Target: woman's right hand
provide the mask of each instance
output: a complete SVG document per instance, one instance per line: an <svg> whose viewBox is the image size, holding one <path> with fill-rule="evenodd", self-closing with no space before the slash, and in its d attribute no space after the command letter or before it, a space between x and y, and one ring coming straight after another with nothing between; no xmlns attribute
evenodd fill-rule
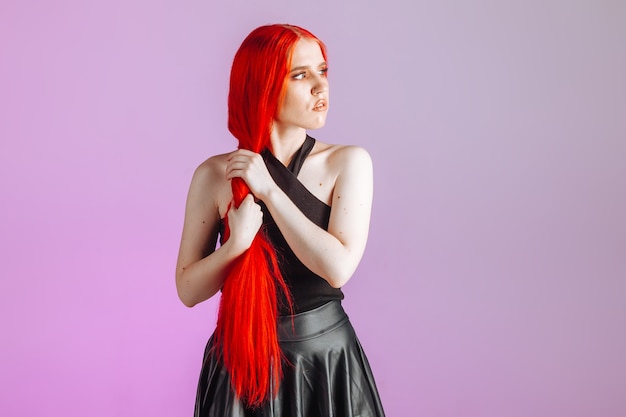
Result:
<svg viewBox="0 0 626 417"><path fill-rule="evenodd" d="M228 218L228 223L230 230L230 235L229 239L230 243L238 248L243 252L250 247L262 224L263 216L260 205L256 203L252 194L248 194L242 201L239 207L235 209L233 201L227 214Z"/></svg>

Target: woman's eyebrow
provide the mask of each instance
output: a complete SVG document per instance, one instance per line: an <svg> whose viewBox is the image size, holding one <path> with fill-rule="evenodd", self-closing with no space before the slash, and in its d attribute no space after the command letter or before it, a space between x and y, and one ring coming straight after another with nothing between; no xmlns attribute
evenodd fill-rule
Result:
<svg viewBox="0 0 626 417"><path fill-rule="evenodd" d="M299 67L295 67L289 71L292 72L301 70L305 70L309 68L309 66L297 66ZM321 67L328 65L327 64L326 60L318 65L318 68Z"/></svg>

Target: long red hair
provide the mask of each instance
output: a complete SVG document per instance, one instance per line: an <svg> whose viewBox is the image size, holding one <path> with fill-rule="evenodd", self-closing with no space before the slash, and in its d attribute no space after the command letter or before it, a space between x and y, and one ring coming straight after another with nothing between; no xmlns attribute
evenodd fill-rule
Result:
<svg viewBox="0 0 626 417"><path fill-rule="evenodd" d="M244 400L248 406L258 406L268 399L271 390L276 392L282 375L281 354L277 334L278 302L277 291L284 293L288 308L293 308L289 290L279 270L276 254L262 228L247 251L235 260L223 285L216 332L216 343L223 353L224 364L230 375L232 386L238 397ZM231 71L228 105L228 127L239 143L238 147L259 153L268 146L273 122L282 103L284 88L290 68L294 45L302 38L312 39L318 42L325 58L327 53L324 44L308 30L292 25L268 25L257 28L248 35L235 55ZM233 202L236 208L250 191L245 182L238 177L232 180ZM225 240L230 235L227 218Z"/></svg>

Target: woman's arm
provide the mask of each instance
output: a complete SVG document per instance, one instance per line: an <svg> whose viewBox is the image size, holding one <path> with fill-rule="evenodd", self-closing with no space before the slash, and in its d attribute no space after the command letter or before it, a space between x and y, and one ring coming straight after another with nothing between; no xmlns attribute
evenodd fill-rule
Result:
<svg viewBox="0 0 626 417"><path fill-rule="evenodd" d="M233 208L228 212L231 234L229 240L215 250L218 233L219 221L218 196L220 186L225 186L224 165L217 163L216 159L209 159L196 170L193 177L187 199L185 217L176 270L176 284L179 297L186 306L191 307L213 296L222 286L232 261L248 249L262 223L262 213L259 205L255 203L251 195L245 198L238 209Z"/></svg>
<svg viewBox="0 0 626 417"><path fill-rule="evenodd" d="M344 285L351 277L361 260L366 244L369 228L373 189L372 163L369 154L362 147L340 147L328 158L327 167L337 173L331 204L331 211L328 231L324 230L309 220L274 182L269 175L261 157L248 151L237 151L230 156L227 168L227 178L240 177L244 179L254 194L265 203L290 247L303 264L315 273L328 281L331 286L338 288Z"/></svg>

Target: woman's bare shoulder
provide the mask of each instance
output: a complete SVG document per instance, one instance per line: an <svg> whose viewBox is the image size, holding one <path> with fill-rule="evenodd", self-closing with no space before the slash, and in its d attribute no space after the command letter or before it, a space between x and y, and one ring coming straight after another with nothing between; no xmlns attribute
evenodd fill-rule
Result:
<svg viewBox="0 0 626 417"><path fill-rule="evenodd" d="M219 178L223 178L226 166L226 161L229 154L219 154L210 157L201 163L195 170L194 177L199 177L199 179L214 180Z"/></svg>
<svg viewBox="0 0 626 417"><path fill-rule="evenodd" d="M330 167L340 169L348 165L359 164L371 165L371 159L370 155L366 149L360 146L355 145L333 144L318 142L316 151L325 161Z"/></svg>
<svg viewBox="0 0 626 417"><path fill-rule="evenodd" d="M223 217L229 202L232 197L230 182L226 179L225 172L228 154L219 154L208 158L199 165L195 171L191 182L189 198L202 204L207 207L215 207L220 217Z"/></svg>

